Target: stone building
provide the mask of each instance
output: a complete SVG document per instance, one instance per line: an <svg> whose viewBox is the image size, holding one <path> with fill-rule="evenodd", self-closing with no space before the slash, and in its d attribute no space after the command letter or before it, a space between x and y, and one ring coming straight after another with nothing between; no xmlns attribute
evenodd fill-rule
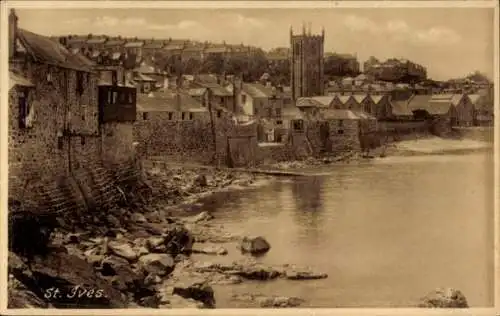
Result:
<svg viewBox="0 0 500 316"><path fill-rule="evenodd" d="M316 96L324 94L324 29L321 35L311 35L310 29L306 34L306 30L304 26L302 34L298 35L294 35L292 29L290 29L291 59L291 82L293 98Z"/></svg>
<svg viewBox="0 0 500 316"><path fill-rule="evenodd" d="M134 139L126 137L126 131L117 126L107 125L99 119L102 106L99 102L98 88L99 74L95 71L94 64L79 53L73 53L62 46L59 41L18 28L16 13L12 11L9 17L9 67L12 74L9 95L9 196L25 204L55 211L61 211L80 206L103 206L114 197L113 185L107 185L112 181L105 167L105 163L116 164L115 157L107 157L105 153L118 151L117 140L130 146L122 152L124 157L133 156L132 145ZM116 141L110 141L110 133L114 135Z"/></svg>

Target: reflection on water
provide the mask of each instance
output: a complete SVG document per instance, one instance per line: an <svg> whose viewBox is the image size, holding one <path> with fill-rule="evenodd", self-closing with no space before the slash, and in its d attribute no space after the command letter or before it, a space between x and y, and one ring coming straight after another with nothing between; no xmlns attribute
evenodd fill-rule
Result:
<svg viewBox="0 0 500 316"><path fill-rule="evenodd" d="M437 287L448 286L463 290L471 306L489 306L493 304L493 164L491 155L480 155L427 157L423 159L409 159L406 164L399 161L383 160L360 166L334 166L329 176L297 178L292 181L284 181L251 191L234 192L215 199L207 206L216 212L216 221L222 223L228 230L265 236L272 246L270 252L258 260L271 264L293 263L307 265L329 274L329 279L313 281L278 281L216 287L218 307L239 307L228 298L234 293L254 292L277 295L298 296L307 300L307 305L313 307L409 307L424 294ZM229 245L230 256L216 259L231 261L242 255Z"/></svg>

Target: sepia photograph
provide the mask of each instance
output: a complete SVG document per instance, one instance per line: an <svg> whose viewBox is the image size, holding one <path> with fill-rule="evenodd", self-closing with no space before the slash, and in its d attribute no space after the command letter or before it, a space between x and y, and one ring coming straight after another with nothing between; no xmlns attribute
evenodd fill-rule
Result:
<svg viewBox="0 0 500 316"><path fill-rule="evenodd" d="M271 2L257 6L229 2L212 7L188 1L170 7L160 0L146 5L117 1L30 3L6 1L2 4L2 66L9 69L2 72L2 166L2 206L5 210L3 253L5 311L49 313L55 309L127 309L147 313L148 309L315 309L361 308L450 309L495 309L495 250L497 229L495 177L495 105L498 101L498 4L494 1L450 1L444 6L427 0L410 7L401 2L366 1L350 6L350 1L326 2L317 6Z"/></svg>

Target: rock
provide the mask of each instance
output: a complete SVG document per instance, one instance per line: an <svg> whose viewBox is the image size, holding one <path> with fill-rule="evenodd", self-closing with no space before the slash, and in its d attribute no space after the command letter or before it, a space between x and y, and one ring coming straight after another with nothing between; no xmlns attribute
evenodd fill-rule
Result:
<svg viewBox="0 0 500 316"><path fill-rule="evenodd" d="M132 221L139 223L146 223L147 221L146 217L143 214L139 213L132 213L130 218L131 218Z"/></svg>
<svg viewBox="0 0 500 316"><path fill-rule="evenodd" d="M119 219L113 215L112 214L108 214L106 217L107 222L113 227L120 227L121 225L121 223Z"/></svg>
<svg viewBox="0 0 500 316"><path fill-rule="evenodd" d="M276 296L267 296L260 294L250 294L236 294L232 296L233 300L252 302L256 302L260 307L269 308L279 308L292 307L296 307L304 302L304 300L296 297Z"/></svg>
<svg viewBox="0 0 500 316"><path fill-rule="evenodd" d="M170 254L174 257L181 253L190 254L191 250L194 243L194 239L189 231L183 226L174 224L173 226L167 229L166 233L161 236L164 237L166 249L166 253Z"/></svg>
<svg viewBox="0 0 500 316"><path fill-rule="evenodd" d="M154 273L149 273L145 278L144 280L144 284L147 286L149 286L161 283L162 280L161 277Z"/></svg>
<svg viewBox="0 0 500 316"><path fill-rule="evenodd" d="M66 236L64 244L76 244L80 243L80 239L79 235L75 234L70 234Z"/></svg>
<svg viewBox="0 0 500 316"><path fill-rule="evenodd" d="M205 246L201 247L196 245L194 245L191 252L195 253L211 255L227 255L228 253L227 249L223 247L219 246L211 245L213 246Z"/></svg>
<svg viewBox="0 0 500 316"><path fill-rule="evenodd" d="M246 279L253 280L269 280L277 278L281 276L281 272L269 267L255 265L257 266L251 266L245 267L241 270L231 271L225 272L227 273L240 276Z"/></svg>
<svg viewBox="0 0 500 316"><path fill-rule="evenodd" d="M79 308L126 308L126 301L119 291L110 286L108 282L98 276L92 266L83 259L76 256L63 253L50 253L43 257L36 257L31 263L30 267L33 274L33 278L22 283L37 284L38 290L42 293L48 293L49 289L59 288L62 294L60 297L54 297L49 301L54 307L59 308L71 306L74 308L76 303ZM67 297L65 294L78 287L82 290L87 290L87 294L77 299ZM101 292L91 294L90 289L99 289Z"/></svg>
<svg viewBox="0 0 500 316"><path fill-rule="evenodd" d="M202 212L194 216L185 218L183 220L188 223L198 223L203 221L207 221L213 219L213 216L209 213L205 211Z"/></svg>
<svg viewBox="0 0 500 316"><path fill-rule="evenodd" d="M165 302L167 303L169 308L193 308L200 309L204 308L204 304L203 303L190 298L185 298L178 295L173 295L166 298L164 298Z"/></svg>
<svg viewBox="0 0 500 316"><path fill-rule="evenodd" d="M287 279L294 280L309 280L320 279L324 279L328 277L328 275L324 273L317 273L310 271L286 271L285 275Z"/></svg>
<svg viewBox="0 0 500 316"><path fill-rule="evenodd" d="M103 261L104 257L100 248L91 248L84 252L84 256L87 261L88 262L95 267L100 266L102 261Z"/></svg>
<svg viewBox="0 0 500 316"><path fill-rule="evenodd" d="M258 299L258 301L261 307L268 308L277 308L296 307L300 305L304 302L302 299L294 297L274 296L276 297L263 297Z"/></svg>
<svg viewBox="0 0 500 316"><path fill-rule="evenodd" d="M163 237L159 236L152 236L146 240L146 247L152 252L156 252L154 251L162 246L164 246L165 240ZM163 250L165 250L165 247L163 247Z"/></svg>
<svg viewBox="0 0 500 316"><path fill-rule="evenodd" d="M160 300L156 295L153 295L149 296L143 297L139 299L139 305L144 307L153 308L158 308L160 304Z"/></svg>
<svg viewBox="0 0 500 316"><path fill-rule="evenodd" d="M126 259L119 257L115 256L111 256L106 258L102 261L101 268L101 274L104 276L116 276L115 281L115 285L117 282L120 289L124 289L133 290L141 285L141 276L132 270L129 263Z"/></svg>
<svg viewBox="0 0 500 316"><path fill-rule="evenodd" d="M13 277L9 278L8 285L8 309L27 308L47 308L49 304L35 294L31 291L23 284Z"/></svg>
<svg viewBox="0 0 500 316"><path fill-rule="evenodd" d="M202 187L206 187L208 184L207 177L205 175L201 174L197 176L196 177L194 180L194 185L196 185Z"/></svg>
<svg viewBox="0 0 500 316"><path fill-rule="evenodd" d="M175 266L175 261L170 255L166 254L158 254L152 253L139 258L139 261L143 267L146 272L162 276L170 274L174 270Z"/></svg>
<svg viewBox="0 0 500 316"><path fill-rule="evenodd" d="M146 255L150 253L149 250L145 247L141 247L143 246L136 248L135 251L137 253L138 257Z"/></svg>
<svg viewBox="0 0 500 316"><path fill-rule="evenodd" d="M108 249L116 255L126 259L130 261L133 261L137 259L137 255L133 249L128 243L117 241L110 241L108 244Z"/></svg>
<svg viewBox="0 0 500 316"><path fill-rule="evenodd" d="M428 294L422 299L418 307L427 308L469 308L466 298L462 292L458 290L451 288L439 288Z"/></svg>
<svg viewBox="0 0 500 316"><path fill-rule="evenodd" d="M208 284L204 281L195 281L185 284L181 285L181 284L174 286L173 293L174 295L178 295L184 298L190 298L203 303L204 307L211 308L215 308L215 300L213 288Z"/></svg>
<svg viewBox="0 0 500 316"><path fill-rule="evenodd" d="M259 237L243 237L240 246L241 251L245 253L250 253L255 255L262 254L268 252L271 246L270 245L267 241L267 240L262 237L258 236Z"/></svg>

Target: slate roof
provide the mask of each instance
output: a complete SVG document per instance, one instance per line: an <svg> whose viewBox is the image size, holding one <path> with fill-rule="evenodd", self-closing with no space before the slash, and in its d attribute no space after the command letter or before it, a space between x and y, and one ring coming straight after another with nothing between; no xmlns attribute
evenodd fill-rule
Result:
<svg viewBox="0 0 500 316"><path fill-rule="evenodd" d="M313 96L315 97L310 97L314 100L320 103L322 107L329 107L331 103L335 97L333 96Z"/></svg>
<svg viewBox="0 0 500 316"><path fill-rule="evenodd" d="M79 53L77 54L73 54L57 41L45 36L33 33L22 29L18 29L18 39L26 50L26 53L31 55L35 60L44 63L64 68L77 70L91 72L94 65L91 61Z"/></svg>
<svg viewBox="0 0 500 316"><path fill-rule="evenodd" d="M106 42L106 38L91 38L86 41L87 44L102 44Z"/></svg>
<svg viewBox="0 0 500 316"><path fill-rule="evenodd" d="M174 112L178 111L177 102L178 102L177 97L175 93L171 91L167 91L163 92L155 92L152 94L147 95L143 94L137 94L137 107L139 112ZM180 93L181 111L194 112L208 112L208 110L204 107L197 101L184 93Z"/></svg>
<svg viewBox="0 0 500 316"><path fill-rule="evenodd" d="M117 39L115 40L109 40L103 45L106 46L120 46L125 44L125 40Z"/></svg>
<svg viewBox="0 0 500 316"><path fill-rule="evenodd" d="M156 68L150 65L144 64L140 66L134 70L138 72L139 72L143 74L153 74L157 73Z"/></svg>
<svg viewBox="0 0 500 316"><path fill-rule="evenodd" d="M300 108L301 107L324 107L324 105L318 101L313 99L309 97L300 97L302 98L298 98L296 102L296 106Z"/></svg>
<svg viewBox="0 0 500 316"><path fill-rule="evenodd" d="M435 98L435 96L425 95L414 95L409 101L408 105L409 109L413 111L418 110L425 110L429 113L435 115L440 115L448 113L452 104L451 102L452 98L446 99L444 94L439 97Z"/></svg>
<svg viewBox="0 0 500 316"><path fill-rule="evenodd" d="M272 96L273 92L272 88L267 87L261 84L255 83L244 83L242 86L242 90L253 98L268 98Z"/></svg>
<svg viewBox="0 0 500 316"><path fill-rule="evenodd" d="M216 83L204 83L200 85L206 88L210 89L213 94L213 95L221 97L229 96L233 96L233 93L231 92L227 89Z"/></svg>
<svg viewBox="0 0 500 316"><path fill-rule="evenodd" d="M224 46L222 47L210 47L205 49L205 52L208 53L224 53L228 51L228 48Z"/></svg>
<svg viewBox="0 0 500 316"><path fill-rule="evenodd" d="M408 106L408 105L407 101L392 101L391 104L392 110L392 114L393 114L397 116L413 116L413 113Z"/></svg>
<svg viewBox="0 0 500 316"><path fill-rule="evenodd" d="M337 96L338 100L343 104L345 104L352 98L354 97L351 95L339 95L341 96Z"/></svg>
<svg viewBox="0 0 500 316"><path fill-rule="evenodd" d="M134 48L143 47L144 43L143 41L130 41L132 42L128 42L124 44L124 47L127 48Z"/></svg>
<svg viewBox="0 0 500 316"><path fill-rule="evenodd" d="M344 109L326 109L322 111L319 114L322 119L327 119L348 120L360 120L375 119L375 118L363 112Z"/></svg>
<svg viewBox="0 0 500 316"><path fill-rule="evenodd" d="M194 76L194 80L199 83L217 83L217 78L215 75L207 74L201 74Z"/></svg>
<svg viewBox="0 0 500 316"><path fill-rule="evenodd" d="M305 117L304 113L297 107L295 106L291 106L293 107L286 107L282 108L282 117L289 119L304 119Z"/></svg>
<svg viewBox="0 0 500 316"><path fill-rule="evenodd" d="M180 50L184 48L184 44L182 43L169 43L162 49L167 50Z"/></svg>
<svg viewBox="0 0 500 316"><path fill-rule="evenodd" d="M166 45L162 42L154 41L156 42L153 42L145 43L143 47L145 49L160 49L164 47Z"/></svg>
<svg viewBox="0 0 500 316"><path fill-rule="evenodd" d="M13 88L13 87L17 85L19 86L30 87L34 87L34 84L32 83L27 79L20 75L13 72L14 71L9 71L9 90Z"/></svg>

